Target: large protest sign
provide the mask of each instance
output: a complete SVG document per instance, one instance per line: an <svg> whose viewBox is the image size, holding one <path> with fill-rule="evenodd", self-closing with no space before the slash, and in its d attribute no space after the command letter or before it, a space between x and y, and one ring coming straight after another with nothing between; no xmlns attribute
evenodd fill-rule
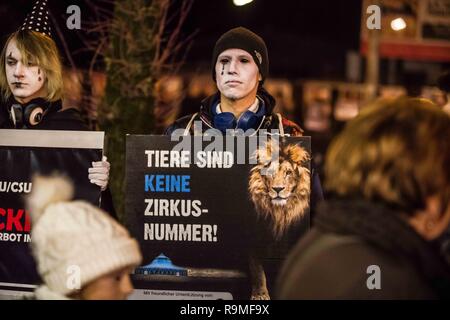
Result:
<svg viewBox="0 0 450 320"><path fill-rule="evenodd" d="M33 130L0 130L0 291L0 295L4 296L31 290L40 280L36 270L36 266L29 249L31 224L29 214L25 209L24 197L33 189L31 179L34 174L40 174L47 175L57 173L62 174L70 178L74 183L76 199L83 199L95 205L99 204L101 191L99 187L90 183L88 179L88 168L92 166L92 161L101 161L104 137L104 132Z"/></svg>
<svg viewBox="0 0 450 320"><path fill-rule="evenodd" d="M126 145L126 223L132 234L140 243L144 258L144 265L136 269L133 277L136 289L133 299L249 299L255 288L251 279L261 277L261 267L268 279L269 291L274 282L279 267L292 245L309 227L310 165L310 137L274 139L276 138L218 136L208 140L203 136L185 136L179 141L171 141L171 137L161 136L128 135Z"/></svg>

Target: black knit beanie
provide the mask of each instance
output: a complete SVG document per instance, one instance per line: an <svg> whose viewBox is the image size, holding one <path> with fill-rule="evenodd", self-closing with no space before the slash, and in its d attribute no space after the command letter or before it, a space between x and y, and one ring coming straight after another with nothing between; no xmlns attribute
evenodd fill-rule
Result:
<svg viewBox="0 0 450 320"><path fill-rule="evenodd" d="M237 27L226 32L218 39L213 50L212 63L212 72L213 80L216 81L215 67L218 56L224 51L228 49L242 49L250 54L258 67L260 73L262 77L261 83L263 83L266 77L268 76L269 64L267 48L263 39L251 31L243 27Z"/></svg>

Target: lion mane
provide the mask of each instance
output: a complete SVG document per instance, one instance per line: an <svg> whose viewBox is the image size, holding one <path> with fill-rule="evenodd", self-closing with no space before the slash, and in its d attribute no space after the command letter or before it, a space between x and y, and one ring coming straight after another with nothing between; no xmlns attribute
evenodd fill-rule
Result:
<svg viewBox="0 0 450 320"><path fill-rule="evenodd" d="M295 144L285 145L280 148L278 144L271 142L261 147L255 151L254 157L256 157L257 164L251 169L249 179L249 193L258 215L270 223L272 234L275 239L280 239L289 227L304 216L309 205L310 188L310 170L303 165L310 159L308 152L300 146ZM278 150L278 157L272 152Z"/></svg>

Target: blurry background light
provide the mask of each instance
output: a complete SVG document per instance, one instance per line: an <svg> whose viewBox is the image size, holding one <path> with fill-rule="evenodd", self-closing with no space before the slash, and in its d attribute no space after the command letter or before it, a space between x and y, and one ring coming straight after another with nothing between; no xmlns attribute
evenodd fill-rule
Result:
<svg viewBox="0 0 450 320"><path fill-rule="evenodd" d="M238 6L242 6L252 2L254 0L233 0L234 5Z"/></svg>
<svg viewBox="0 0 450 320"><path fill-rule="evenodd" d="M397 18L391 21L391 27L394 31L398 31L402 30L406 28L406 23L404 19L402 18Z"/></svg>

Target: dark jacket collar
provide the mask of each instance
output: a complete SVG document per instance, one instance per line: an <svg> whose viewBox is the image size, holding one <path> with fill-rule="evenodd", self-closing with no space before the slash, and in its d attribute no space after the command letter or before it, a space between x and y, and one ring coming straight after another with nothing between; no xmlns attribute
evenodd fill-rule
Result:
<svg viewBox="0 0 450 320"><path fill-rule="evenodd" d="M359 199L345 199L333 198L319 205L318 212L315 221L315 226L322 231L356 236L367 242L395 255L402 255L408 259L439 293L443 293L449 299L450 281L450 273L448 265L439 251L439 246L434 242L428 242L419 235L402 219L397 212L381 204L374 203Z"/></svg>
<svg viewBox="0 0 450 320"><path fill-rule="evenodd" d="M201 103L200 111L201 115L208 119L212 119L212 115L211 111L213 106L217 105L220 100L220 92L216 92L215 94L208 97L204 99ZM264 104L266 112L266 115L271 115L276 103L275 98L268 93L263 86L258 88L257 95L258 98L261 99Z"/></svg>
<svg viewBox="0 0 450 320"><path fill-rule="evenodd" d="M31 100L25 104L18 102L12 95L6 102L2 100L0 108L0 128L8 128L13 126L10 117L10 109L13 104L19 104L23 106L33 103L39 104L45 111L46 116L50 114L56 113L62 109L62 101L60 100L53 101L49 101L43 98L36 98Z"/></svg>
<svg viewBox="0 0 450 320"><path fill-rule="evenodd" d="M43 98L37 98L33 99L26 103L21 103L17 101L14 97L10 97L6 102L7 103L2 103L2 109L4 109L8 113L10 109L13 104L19 104L23 106L32 104L33 103L40 105L46 110L47 110L47 113L56 112L62 109L62 102L60 99L55 101L49 101Z"/></svg>

